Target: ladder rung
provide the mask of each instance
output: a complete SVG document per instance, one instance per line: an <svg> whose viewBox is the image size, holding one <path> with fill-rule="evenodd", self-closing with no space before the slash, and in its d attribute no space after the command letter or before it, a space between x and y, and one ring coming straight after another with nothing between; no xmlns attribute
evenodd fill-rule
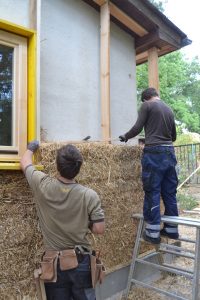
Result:
<svg viewBox="0 0 200 300"><path fill-rule="evenodd" d="M183 271L184 273L185 269L182 268L177 266L175 267L176 266L171 266L171 264L168 264L167 263L163 264L164 266L169 267L176 270ZM189 270L185 271L191 274L193 274L193 271L191 269L187 269ZM192 277L193 279L193 276Z"/></svg>
<svg viewBox="0 0 200 300"><path fill-rule="evenodd" d="M136 284L140 285L144 287L149 288L160 293L170 297L173 297L174 299L183 300L188 300L188 299L181 296L179 296L175 294L168 292L164 290L162 290L156 287L146 283L133 279L130 281L133 282Z"/></svg>
<svg viewBox="0 0 200 300"><path fill-rule="evenodd" d="M195 259L195 256L193 255L178 253L180 252L164 249L160 249L159 252L162 252L172 254L178 256L185 257L186 258Z"/></svg>
<svg viewBox="0 0 200 300"><path fill-rule="evenodd" d="M184 225L193 227L200 228L200 222L196 219L182 217L176 216L162 216L161 219L162 222L169 223L177 225ZM132 218L142 219L144 218L142 214L134 214L133 213Z"/></svg>
<svg viewBox="0 0 200 300"><path fill-rule="evenodd" d="M139 259L137 257L136 262L143 264L148 265L155 268L159 269L159 270L168 272L183 276L184 276L191 279L193 278L193 275L190 274L186 271L180 271L176 269L177 270L167 267L166 267L162 265L155 264L145 260Z"/></svg>
<svg viewBox="0 0 200 300"><path fill-rule="evenodd" d="M188 218L176 217L168 216L170 217L166 216L162 216L161 219L162 222L174 224L179 225L184 225L193 227L200 228L200 222L197 220Z"/></svg>
<svg viewBox="0 0 200 300"><path fill-rule="evenodd" d="M196 241L194 240L188 239L181 236L182 237L178 238L178 241L187 242L194 243L195 245Z"/></svg>
<svg viewBox="0 0 200 300"><path fill-rule="evenodd" d="M186 249L182 247L177 246L170 244L161 243L160 246L168 248L168 249L177 250L177 252L182 252L180 251L187 252L193 254L195 254L195 251L190 249Z"/></svg>

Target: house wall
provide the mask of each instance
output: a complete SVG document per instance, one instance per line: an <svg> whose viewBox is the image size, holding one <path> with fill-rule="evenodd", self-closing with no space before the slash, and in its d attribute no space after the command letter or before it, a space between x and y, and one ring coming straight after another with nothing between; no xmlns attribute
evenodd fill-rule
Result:
<svg viewBox="0 0 200 300"><path fill-rule="evenodd" d="M100 82L100 17L99 13L81 0L42 0L42 7L41 30L41 125L46 133L47 140L53 141L60 140L79 140L89 135L95 140L101 139L101 117ZM130 128L136 117L135 55L134 42L133 38L112 23L111 30L111 132L113 137L117 136Z"/></svg>
<svg viewBox="0 0 200 300"><path fill-rule="evenodd" d="M7 21L12 22L25 27L29 27L29 0L0 0L0 19L3 19Z"/></svg>
<svg viewBox="0 0 200 300"><path fill-rule="evenodd" d="M111 64L111 77L110 87L111 95L111 136L115 138L124 133L128 131L136 120L137 116L137 107L136 84L136 60L134 40L131 36L123 31L117 26L111 22Z"/></svg>
<svg viewBox="0 0 200 300"><path fill-rule="evenodd" d="M95 140L101 139L101 110L100 87L100 13L81 0L41 0L40 56L40 97L40 124L47 141L79 140L89 135ZM135 56L134 39L113 23L111 25L111 58L110 62L111 66L110 78L111 84L111 136L116 137L128 130L136 119L137 113L136 103ZM18 0L16 5L16 0L0 0L0 18L4 19L22 26L29 27L29 0Z"/></svg>

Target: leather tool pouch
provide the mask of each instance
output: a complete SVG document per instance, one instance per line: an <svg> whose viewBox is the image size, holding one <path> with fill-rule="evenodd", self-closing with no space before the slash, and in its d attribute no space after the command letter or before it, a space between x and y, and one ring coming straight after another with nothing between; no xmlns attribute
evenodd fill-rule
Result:
<svg viewBox="0 0 200 300"><path fill-rule="evenodd" d="M60 251L59 262L60 260L60 269L63 270L68 270L76 268L78 266L78 262L75 250L73 249L70 249L66 250Z"/></svg>
<svg viewBox="0 0 200 300"><path fill-rule="evenodd" d="M96 284L99 283L101 284L102 283L105 276L106 271L104 266L100 259L96 255L92 254L90 256L91 267L91 271L92 283L93 288L95 288Z"/></svg>
<svg viewBox="0 0 200 300"><path fill-rule="evenodd" d="M40 278L46 282L56 282L57 280L57 263L59 252L60 251L57 251L49 250L45 252L42 258L41 266L42 272L42 273L40 276Z"/></svg>

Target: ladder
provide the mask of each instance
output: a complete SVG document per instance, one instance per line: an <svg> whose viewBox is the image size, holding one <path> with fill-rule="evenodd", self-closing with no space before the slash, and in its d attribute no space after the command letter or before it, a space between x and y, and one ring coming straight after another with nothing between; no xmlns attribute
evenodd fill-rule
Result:
<svg viewBox="0 0 200 300"><path fill-rule="evenodd" d="M196 228L196 240L185 238L179 238L178 241L182 242L191 243L195 246L195 250L186 249L176 245L172 243L163 243L161 240L161 243L157 245L150 244L155 247L154 253L158 256L158 263L151 262L147 260L139 255L140 244L143 240L142 235L144 228L144 220L143 215L139 214L135 214L131 217L134 218L139 219L139 222L136 239L129 273L127 287L124 296L125 299L128 299L128 297L132 283L137 285L151 289L159 293L167 296L171 298L171 299L188 300L188 299L171 292L162 289L152 285L152 283L147 283L140 280L136 278L136 265L140 264L144 266L151 267L161 271L173 274L180 275L192 281L192 300L199 300L200 298L199 294L200 250L200 221L190 218L181 217L163 216L161 218L161 224L163 222L175 225L180 225L192 227ZM175 256L183 257L194 260L194 267L190 270L186 269L173 265L164 262L164 255L162 255L168 253ZM163 237L163 241L167 237Z"/></svg>

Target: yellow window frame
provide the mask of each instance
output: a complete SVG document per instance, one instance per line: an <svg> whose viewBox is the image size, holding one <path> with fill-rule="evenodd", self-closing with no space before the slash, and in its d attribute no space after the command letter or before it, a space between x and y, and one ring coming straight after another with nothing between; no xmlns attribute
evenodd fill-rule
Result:
<svg viewBox="0 0 200 300"><path fill-rule="evenodd" d="M36 96L36 40L36 31L27 28L22 26L17 25L13 23L0 19L0 30L2 30L22 36L27 38L28 45L27 48L27 58L28 62L27 79L27 109L27 140L28 142L32 140L37 138L37 119ZM20 170L19 158L18 160L2 162L0 160L0 170Z"/></svg>

